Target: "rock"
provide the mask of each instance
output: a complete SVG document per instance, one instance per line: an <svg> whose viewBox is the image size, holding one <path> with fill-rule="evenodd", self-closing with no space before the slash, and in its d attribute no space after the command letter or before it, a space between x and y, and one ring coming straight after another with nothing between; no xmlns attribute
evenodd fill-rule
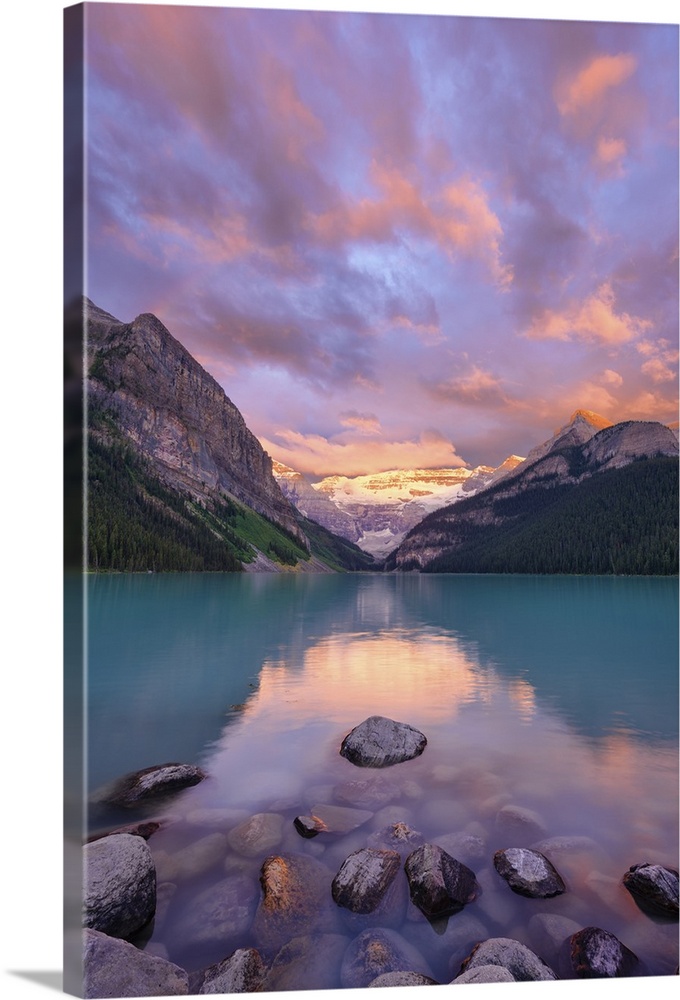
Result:
<svg viewBox="0 0 680 1000"><path fill-rule="evenodd" d="M227 838L223 833L215 832L189 844L181 850L164 857L162 870L164 879L168 881L183 880L194 878L202 874L224 859L227 853Z"/></svg>
<svg viewBox="0 0 680 1000"><path fill-rule="evenodd" d="M203 890L182 908L181 917L172 925L171 934L178 947L221 946L228 952L229 947L236 947L251 925L256 909L259 896L258 886L254 880L245 875L238 874L227 877Z"/></svg>
<svg viewBox="0 0 680 1000"><path fill-rule="evenodd" d="M425 844L411 853L406 860L405 867L408 880L411 900L424 914L429 920L458 912L475 897L478 889L474 872L435 844Z"/></svg>
<svg viewBox="0 0 680 1000"><path fill-rule="evenodd" d="M532 810L510 804L504 806L497 811L495 822L495 832L497 840L504 842L503 846L508 843L520 847L528 846L537 840L546 836L546 828L540 816Z"/></svg>
<svg viewBox="0 0 680 1000"><path fill-rule="evenodd" d="M207 968L200 973L200 982L191 981L192 992L200 994L219 994L256 992L260 990L266 974L266 969L258 951L253 948L242 948L237 950L229 957Z"/></svg>
<svg viewBox="0 0 680 1000"><path fill-rule="evenodd" d="M408 930L408 940L425 955L435 968L445 968L447 973L439 977L447 981L458 973L462 962L468 956L475 945L489 936L488 928L473 914L472 908L468 908L449 918L445 918L433 924L426 919L417 908L412 907L412 911L419 916L419 920L410 924Z"/></svg>
<svg viewBox="0 0 680 1000"><path fill-rule="evenodd" d="M452 980L451 985L457 985L475 983L516 982L514 976L504 967L497 965L484 965L472 968Z"/></svg>
<svg viewBox="0 0 680 1000"><path fill-rule="evenodd" d="M656 864L642 863L631 867L623 876L623 884L641 908L648 913L677 920L679 913L679 871Z"/></svg>
<svg viewBox="0 0 680 1000"><path fill-rule="evenodd" d="M331 870L315 859L292 854L270 856L263 862L260 879L263 895L257 910L252 930L256 942L264 950L277 950L294 937L307 935L316 932L333 932L337 926L337 910L333 904L330 890L333 874Z"/></svg>
<svg viewBox="0 0 680 1000"><path fill-rule="evenodd" d="M572 935L581 929L581 925L569 918L558 914L550 913L536 913L529 919L527 927L536 951L543 960L557 969L558 958L565 942Z"/></svg>
<svg viewBox="0 0 680 1000"><path fill-rule="evenodd" d="M93 800L127 808L166 797L197 784L206 778L206 773L200 768L194 765L178 763L169 763L150 767L127 774L95 794Z"/></svg>
<svg viewBox="0 0 680 1000"><path fill-rule="evenodd" d="M487 854L487 842L485 837L475 833L463 831L455 834L447 834L433 838L433 842L452 856L467 864L483 860Z"/></svg>
<svg viewBox="0 0 680 1000"><path fill-rule="evenodd" d="M586 927L571 936L569 940L569 950L571 974L578 978L608 978L628 976L632 974L639 961L636 955L623 945L616 936L605 930L595 927Z"/></svg>
<svg viewBox="0 0 680 1000"><path fill-rule="evenodd" d="M363 988L380 976L390 972L416 971L429 976L430 971L423 957L397 932L381 928L365 930L355 938L347 948L341 966L341 985L345 988Z"/></svg>
<svg viewBox="0 0 680 1000"><path fill-rule="evenodd" d="M108 836L119 834L127 834L135 836L139 836L146 840L161 828L161 822L157 820L148 820L116 828L110 831L97 833L87 838L87 842L90 843Z"/></svg>
<svg viewBox="0 0 680 1000"><path fill-rule="evenodd" d="M368 837L367 846L375 849L397 851L402 860L416 848L424 843L423 834L411 829L406 823L398 822L389 825L372 834Z"/></svg>
<svg viewBox="0 0 680 1000"><path fill-rule="evenodd" d="M494 865L498 873L505 879L512 890L520 895L531 898L550 898L561 894L567 890L561 877L550 861L541 853L525 848L510 848L494 853Z"/></svg>
<svg viewBox="0 0 680 1000"><path fill-rule="evenodd" d="M177 892L177 885L170 882L163 882L157 885L156 900L156 908L154 916L154 929L158 929L166 919L172 900Z"/></svg>
<svg viewBox="0 0 680 1000"><path fill-rule="evenodd" d="M115 937L129 937L150 921L154 914L156 903L156 872L150 849L143 838L127 834L115 834L84 846L84 925Z"/></svg>
<svg viewBox="0 0 680 1000"><path fill-rule="evenodd" d="M517 940L500 937L487 939L476 946L461 966L461 973L487 965L495 965L506 969L516 981L542 981L555 980L557 976L536 954Z"/></svg>
<svg viewBox="0 0 680 1000"><path fill-rule="evenodd" d="M341 962L348 944L348 938L338 934L311 934L295 937L284 945L275 957L262 988L263 992L299 990L315 990L332 989L338 986Z"/></svg>
<svg viewBox="0 0 680 1000"><path fill-rule="evenodd" d="M340 754L354 764L361 767L387 767L417 757L423 752L427 743L426 736L408 724L396 722L381 716L371 716L350 732L342 742Z"/></svg>
<svg viewBox="0 0 680 1000"><path fill-rule="evenodd" d="M402 971L383 974L368 984L369 988L377 987L412 986L439 985L436 981L431 978L420 973L409 971Z"/></svg>
<svg viewBox="0 0 680 1000"><path fill-rule="evenodd" d="M331 890L333 898L337 905L346 908L355 913L368 914L376 910L384 900L401 868L401 859L399 853L394 851L365 848L353 853L346 859L333 880Z"/></svg>
<svg viewBox="0 0 680 1000"><path fill-rule="evenodd" d="M147 954L129 943L89 928L84 934L83 977L84 996L88 998L117 997L131 997L188 995L188 976L186 971L162 958Z"/></svg>
<svg viewBox="0 0 680 1000"><path fill-rule="evenodd" d="M400 789L396 784L379 776L369 779L348 781L335 786L333 793L335 799L341 802L355 807L377 809L400 797Z"/></svg>
<svg viewBox="0 0 680 1000"><path fill-rule="evenodd" d="M281 842L283 831L283 819L281 815L274 813L260 813L253 816L227 833L227 839L230 847L239 854L251 858L268 853Z"/></svg>
<svg viewBox="0 0 680 1000"><path fill-rule="evenodd" d="M303 837L310 838L320 833L346 834L368 822L373 816L372 812L349 807L321 804L317 804L312 807L310 815L296 817L294 823L297 830Z"/></svg>

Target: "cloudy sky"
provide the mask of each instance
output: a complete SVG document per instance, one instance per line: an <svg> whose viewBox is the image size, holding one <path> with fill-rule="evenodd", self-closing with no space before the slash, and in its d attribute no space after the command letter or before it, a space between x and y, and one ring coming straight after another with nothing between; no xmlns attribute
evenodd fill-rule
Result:
<svg viewBox="0 0 680 1000"><path fill-rule="evenodd" d="M497 464L510 453L524 454L583 406L612 419L677 420L678 291L678 26L90 4L87 15L89 216L88 295L123 321L152 311L220 382L272 456L310 475L355 474L391 468Z"/></svg>

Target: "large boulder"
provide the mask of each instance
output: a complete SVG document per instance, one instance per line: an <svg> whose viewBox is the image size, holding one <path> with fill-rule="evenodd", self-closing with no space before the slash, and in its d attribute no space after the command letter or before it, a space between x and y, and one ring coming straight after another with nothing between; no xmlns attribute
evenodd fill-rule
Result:
<svg viewBox="0 0 680 1000"><path fill-rule="evenodd" d="M482 966L495 965L505 969L517 982L534 981L546 981L558 979L556 974L530 949L516 940L508 938L499 937L487 939L476 946L462 965L460 974Z"/></svg>
<svg viewBox="0 0 680 1000"><path fill-rule="evenodd" d="M395 879L401 869L401 859L399 853L394 851L364 848L354 852L347 857L332 882L331 890L333 898L337 905L346 908L355 913L364 914L371 913L380 907L393 885Z"/></svg>
<svg viewBox="0 0 680 1000"><path fill-rule="evenodd" d="M474 872L435 844L424 844L409 855L406 860L405 869L409 884L411 900L429 920L436 919L458 912L475 897L478 889Z"/></svg>
<svg viewBox="0 0 680 1000"><path fill-rule="evenodd" d="M186 971L162 958L147 954L130 943L87 928L84 933L83 978L84 997L89 998L114 997L118 998L158 996L188 995L188 975Z"/></svg>
<svg viewBox="0 0 680 1000"><path fill-rule="evenodd" d="M631 867L623 876L623 883L641 908L650 914L678 920L679 911L679 878L678 871L657 864L643 863Z"/></svg>
<svg viewBox="0 0 680 1000"><path fill-rule="evenodd" d="M419 972L428 976L431 971L418 951L397 932L382 928L376 928L360 933L347 948L341 965L341 985L345 988L364 988L380 976L392 972Z"/></svg>
<svg viewBox="0 0 680 1000"><path fill-rule="evenodd" d="M201 782L207 775L201 768L194 765L173 762L150 767L124 775L111 784L94 794L94 801L127 808L150 802L155 802Z"/></svg>
<svg viewBox="0 0 680 1000"><path fill-rule="evenodd" d="M525 848L510 848L495 852L494 865L498 873L508 884L513 891L520 895L531 898L551 898L566 892L565 883L551 862L539 852Z"/></svg>
<svg viewBox="0 0 680 1000"><path fill-rule="evenodd" d="M148 923L154 915L156 904L156 871L151 852L145 840L138 836L127 834L114 834L84 846L84 925L112 936L122 938L129 937Z"/></svg>
<svg viewBox="0 0 680 1000"><path fill-rule="evenodd" d="M408 724L402 723L380 716L371 716L351 731L344 739L341 746L340 754L357 766L378 768L390 766L417 757L424 751L427 741L423 733Z"/></svg>
<svg viewBox="0 0 680 1000"><path fill-rule="evenodd" d="M613 934L600 928L591 926L574 933L569 940L570 973L577 978L618 978L632 975L639 961L636 955L631 951Z"/></svg>
<svg viewBox="0 0 680 1000"><path fill-rule="evenodd" d="M260 879L262 894L253 925L253 935L259 947L271 953L278 950L294 937L307 935L316 932L333 932L337 927L337 910L333 903L330 890L333 874L329 868L315 859L298 855L288 854L269 856L262 864Z"/></svg>

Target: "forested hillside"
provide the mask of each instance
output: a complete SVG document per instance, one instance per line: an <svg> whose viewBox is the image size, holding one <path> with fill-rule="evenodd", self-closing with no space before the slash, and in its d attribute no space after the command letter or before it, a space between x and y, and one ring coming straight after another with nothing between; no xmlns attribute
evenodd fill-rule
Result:
<svg viewBox="0 0 680 1000"><path fill-rule="evenodd" d="M601 472L576 485L543 486L494 501L493 513L502 522L481 524L464 517L451 522L451 513L442 509L423 522L432 533L442 530L441 551L423 566L402 563L400 569L416 568L426 572L612 574L670 575L678 573L678 461L666 457L639 460L625 467ZM461 515L475 503L475 498L457 505ZM452 541L447 547L445 533L449 533Z"/></svg>

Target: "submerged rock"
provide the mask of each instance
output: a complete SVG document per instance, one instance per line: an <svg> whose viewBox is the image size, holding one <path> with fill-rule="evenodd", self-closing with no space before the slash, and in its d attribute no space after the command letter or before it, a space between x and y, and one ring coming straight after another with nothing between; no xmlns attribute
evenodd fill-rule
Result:
<svg viewBox="0 0 680 1000"><path fill-rule="evenodd" d="M399 853L394 851L364 848L354 852L346 859L333 880L331 890L333 898L337 905L346 908L355 913L366 914L371 913L381 906L401 869L401 859Z"/></svg>
<svg viewBox="0 0 680 1000"><path fill-rule="evenodd" d="M369 836L367 843L370 848L395 851L400 854L402 860L415 849L423 845L424 839L422 834L412 829L405 822L396 822L385 827Z"/></svg>
<svg viewBox="0 0 680 1000"><path fill-rule="evenodd" d="M83 975L84 997L89 998L116 997L131 997L188 995L188 975L186 971L162 958L148 954L127 942L89 928L84 934Z"/></svg>
<svg viewBox="0 0 680 1000"><path fill-rule="evenodd" d="M487 857L487 840L483 833L464 830L454 834L446 834L437 837L432 840L450 855L467 864L480 861Z"/></svg>
<svg viewBox="0 0 680 1000"><path fill-rule="evenodd" d="M678 871L655 864L643 863L631 867L623 876L623 884L641 908L651 914L678 920L679 911L679 878Z"/></svg>
<svg viewBox="0 0 680 1000"><path fill-rule="evenodd" d="M322 990L337 987L341 962L348 944L348 938L338 934L311 934L295 937L284 945L276 955L262 987L262 992L273 992L297 990Z"/></svg>
<svg viewBox="0 0 680 1000"><path fill-rule="evenodd" d="M631 951L612 933L597 927L587 927L573 934L569 940L570 973L578 978L603 978L624 977L632 974L639 962L637 956Z"/></svg>
<svg viewBox="0 0 680 1000"><path fill-rule="evenodd" d="M377 809L400 797L400 791L399 786L380 776L344 782L334 787L333 794L338 801L355 807Z"/></svg>
<svg viewBox="0 0 680 1000"><path fill-rule="evenodd" d="M560 875L550 861L539 852L525 848L510 848L495 852L494 865L499 875L504 878L512 890L520 895L531 898L550 898L561 894L566 891L566 887Z"/></svg>
<svg viewBox="0 0 680 1000"><path fill-rule="evenodd" d="M154 915L156 904L156 870L150 850L144 838L127 834L114 834L84 846L84 925L115 937L129 937L148 923Z"/></svg>
<svg viewBox="0 0 680 1000"><path fill-rule="evenodd" d="M256 992L260 990L266 974L266 968L258 951L253 948L242 948L237 950L229 957L203 970L190 980L192 992L203 995Z"/></svg>
<svg viewBox="0 0 680 1000"><path fill-rule="evenodd" d="M407 986L439 985L437 981L423 974L411 971L399 971L397 972L385 973L368 984L368 988L379 988Z"/></svg>
<svg viewBox="0 0 680 1000"><path fill-rule="evenodd" d="M131 824L104 832L96 833L87 838L87 842L90 843L108 836L119 834L128 834L141 837L145 840L147 840L160 829L162 823L158 820L149 820Z"/></svg>
<svg viewBox="0 0 680 1000"><path fill-rule="evenodd" d="M474 872L435 844L425 844L411 853L406 860L405 867L412 902L430 919L442 917L458 912L475 897L478 888Z"/></svg>
<svg viewBox="0 0 680 1000"><path fill-rule="evenodd" d="M409 972L416 971L429 976L430 971L423 957L397 932L381 928L364 931L353 940L347 948L341 965L341 985L345 988L363 988L380 976L392 972Z"/></svg>
<svg viewBox="0 0 680 1000"><path fill-rule="evenodd" d="M509 972L517 982L557 980L556 974L530 949L516 940L508 938L498 937L488 939L477 945L461 966L461 973L488 965L500 966Z"/></svg>
<svg viewBox="0 0 680 1000"><path fill-rule="evenodd" d="M354 764L361 767L387 767L419 756L424 750L428 740L421 732L410 725L379 716L371 716L351 731L342 742L340 754Z"/></svg>
<svg viewBox="0 0 680 1000"><path fill-rule="evenodd" d="M534 943L541 958L559 971L557 963L565 942L575 933L581 929L581 925L572 919L563 915L542 912L534 914L529 920L528 927L532 942Z"/></svg>
<svg viewBox="0 0 680 1000"><path fill-rule="evenodd" d="M294 937L319 932L333 932L337 925L337 911L333 904L330 890L333 874L330 869L315 859L296 855L275 855L267 858L262 865L260 880L263 893L252 928L255 939L259 946L270 951L277 950Z"/></svg>
<svg viewBox="0 0 680 1000"><path fill-rule="evenodd" d="M181 916L173 925L171 935L176 945L183 948L193 946L223 946L225 951L237 945L250 926L255 914L259 893L255 880L241 873L227 877L203 890L182 908Z"/></svg>
<svg viewBox="0 0 680 1000"><path fill-rule="evenodd" d="M306 838L311 838L321 833L346 834L360 827L373 818L373 812L348 807L323 804L315 804L309 815L295 817L294 824L299 834Z"/></svg>
<svg viewBox="0 0 680 1000"><path fill-rule="evenodd" d="M194 765L178 763L168 763L161 765L157 765L134 772L125 775L95 794L93 800L127 808L175 794L204 780L207 775L202 769Z"/></svg>
<svg viewBox="0 0 680 1000"><path fill-rule="evenodd" d="M537 840L546 836L546 827L540 815L534 811L511 804L507 804L498 810L495 821L495 831L498 838L517 846L528 846Z"/></svg>
<svg viewBox="0 0 680 1000"><path fill-rule="evenodd" d="M281 815L274 813L260 813L252 816L247 820L230 831L227 838L230 847L240 855L251 858L266 854L280 843L283 835L283 819Z"/></svg>

